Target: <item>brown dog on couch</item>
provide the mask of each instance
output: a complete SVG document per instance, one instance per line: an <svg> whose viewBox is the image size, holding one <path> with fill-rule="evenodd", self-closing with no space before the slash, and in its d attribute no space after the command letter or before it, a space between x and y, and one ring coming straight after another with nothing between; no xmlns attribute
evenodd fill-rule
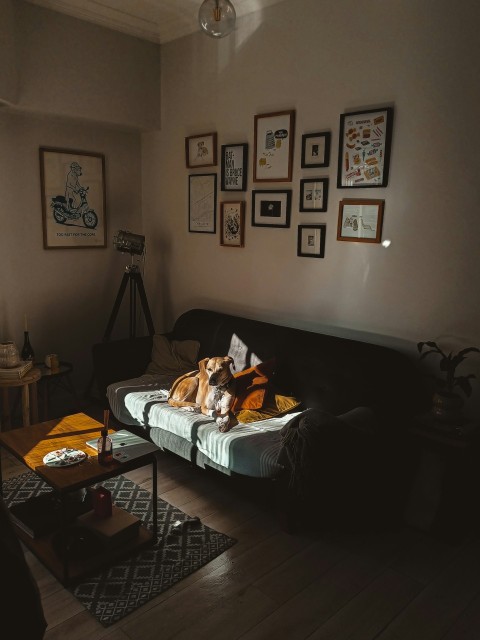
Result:
<svg viewBox="0 0 480 640"><path fill-rule="evenodd" d="M230 367L233 363L233 358L227 356L221 357L205 358L198 363L200 369L183 375L175 380L170 390L168 398L168 404L174 407L180 407L190 411L199 411L214 418L221 432L227 432L238 423L230 410L235 398L235 379L232 374Z"/></svg>

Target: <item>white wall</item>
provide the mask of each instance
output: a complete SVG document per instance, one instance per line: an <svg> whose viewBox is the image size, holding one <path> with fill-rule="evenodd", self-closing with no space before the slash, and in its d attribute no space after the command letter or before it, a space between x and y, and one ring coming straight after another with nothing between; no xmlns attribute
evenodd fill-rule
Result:
<svg viewBox="0 0 480 640"><path fill-rule="evenodd" d="M166 326L184 309L202 306L292 325L350 335L359 333L367 339L392 344L413 352L416 341L451 336L456 346L480 345L480 300L477 281L480 273L479 192L477 172L480 129L476 125L480 91L479 5L465 0L453 4L446 0L290 0L239 21L236 33L217 42L199 33L162 47L162 132L144 135L143 156L145 230L155 248L156 268L149 273L150 288L157 293L152 305L157 318L161 315ZM248 205L245 249L220 248L218 235L188 233L187 221L189 172L185 167L184 137L217 130L220 144L246 142L250 144L249 190L243 195ZM395 113L389 186L368 190L336 188L339 115L345 111L393 104ZM297 119L293 183L253 184L252 177L254 114L295 108ZM383 238L393 241L390 247L336 241L338 201L346 197L380 198L386 199ZM250 226L252 188L293 188L292 224L290 229L267 229ZM301 134L331 129L333 146L330 167L324 171L300 169ZM323 176L331 178L328 210L325 214L298 213L299 179ZM297 224L327 222L326 256L322 261L296 257ZM465 368L480 373L478 362L472 357ZM238 199L238 194L219 193L219 200Z"/></svg>

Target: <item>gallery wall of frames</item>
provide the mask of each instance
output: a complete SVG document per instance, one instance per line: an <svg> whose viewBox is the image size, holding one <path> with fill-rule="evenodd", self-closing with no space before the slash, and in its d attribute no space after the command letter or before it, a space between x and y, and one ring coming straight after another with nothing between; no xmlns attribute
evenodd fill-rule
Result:
<svg viewBox="0 0 480 640"><path fill-rule="evenodd" d="M252 228L291 229L292 206L306 219L296 228L296 250L299 257L324 258L329 196L331 188L331 130L302 132L300 166L303 174L298 183L298 198L294 203L292 182L295 141L295 109L259 114L253 116L254 138L253 150L246 142L222 143L219 154L217 131L185 137L186 168L195 171L188 175L188 231L194 233L219 234L221 247L245 247L245 224L249 216ZM339 124L338 157L336 164L336 189L372 189L388 186L394 111L390 105L373 109L352 111L341 114ZM341 198L336 215L337 241L381 243L385 201L380 198ZM247 211L246 195L251 167L251 210Z"/></svg>

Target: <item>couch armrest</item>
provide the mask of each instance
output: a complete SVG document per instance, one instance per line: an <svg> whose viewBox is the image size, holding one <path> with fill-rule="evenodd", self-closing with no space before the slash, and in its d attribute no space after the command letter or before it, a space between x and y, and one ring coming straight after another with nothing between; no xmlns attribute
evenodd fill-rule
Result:
<svg viewBox="0 0 480 640"><path fill-rule="evenodd" d="M98 392L101 398L105 398L107 388L109 384L143 375L151 359L153 336L144 336L135 338L95 344L92 348L93 368Z"/></svg>

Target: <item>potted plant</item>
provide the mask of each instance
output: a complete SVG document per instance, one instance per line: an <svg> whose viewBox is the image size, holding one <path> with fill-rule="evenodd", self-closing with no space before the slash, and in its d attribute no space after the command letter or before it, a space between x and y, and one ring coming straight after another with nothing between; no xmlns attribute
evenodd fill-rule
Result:
<svg viewBox="0 0 480 640"><path fill-rule="evenodd" d="M417 347L420 354L420 359L423 359L430 354L436 354L440 356L439 367L441 372L446 375L440 378L435 377L438 387L434 394L432 410L434 417L440 421L452 423L462 419L463 398L455 392L457 388L463 392L466 397L470 397L472 390L470 380L476 376L474 374L460 375L455 375L456 368L465 360L467 353L476 352L480 353L480 349L473 347L469 347L456 352L445 353L434 341L418 342ZM428 347L428 350L423 351L424 347Z"/></svg>

